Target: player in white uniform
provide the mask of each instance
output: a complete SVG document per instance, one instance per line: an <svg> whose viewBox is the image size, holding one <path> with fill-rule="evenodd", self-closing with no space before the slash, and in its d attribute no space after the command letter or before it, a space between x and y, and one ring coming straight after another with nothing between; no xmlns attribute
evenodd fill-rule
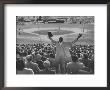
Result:
<svg viewBox="0 0 110 90"><path fill-rule="evenodd" d="M66 62L67 57L66 52L70 53L68 52L70 51L65 49L65 45L63 41L63 39L64 38L60 37L58 42L52 39L52 36L54 35L48 35L50 40L51 40L52 44L54 43L56 47L56 52L55 59L56 63L55 61L56 73L58 73L65 74L66 72L66 67L65 69L66 65L65 66ZM77 41L82 35L80 33L77 38L71 43L71 45ZM60 67L60 72L59 70ZM65 52L65 50L66 50L66 51Z"/></svg>

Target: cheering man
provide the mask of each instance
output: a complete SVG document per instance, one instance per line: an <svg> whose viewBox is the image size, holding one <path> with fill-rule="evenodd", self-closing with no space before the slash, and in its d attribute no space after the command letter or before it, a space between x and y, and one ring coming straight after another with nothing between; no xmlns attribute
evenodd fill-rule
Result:
<svg viewBox="0 0 110 90"><path fill-rule="evenodd" d="M65 50L65 46L63 40L63 39L64 38L60 37L58 42L52 39L52 35L53 36L51 32L48 32L48 36L52 43L53 44L55 44L56 48L55 62L56 73L59 74L57 73L65 74L66 72L66 68L65 70L66 65L65 60L66 62L67 56L66 54L67 50ZM75 43L77 40L78 42L78 40L82 35L83 34L79 34L77 38L71 43L71 45ZM69 53L69 50L68 51ZM59 71L59 69L60 69L60 70Z"/></svg>

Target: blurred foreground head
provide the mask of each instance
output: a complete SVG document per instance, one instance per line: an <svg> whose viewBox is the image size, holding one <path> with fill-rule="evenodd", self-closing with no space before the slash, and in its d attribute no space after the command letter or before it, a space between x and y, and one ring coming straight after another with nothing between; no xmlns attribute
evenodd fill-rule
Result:
<svg viewBox="0 0 110 90"><path fill-rule="evenodd" d="M17 70L21 70L21 71L25 68L25 64L23 60L17 60L16 63L16 68Z"/></svg>

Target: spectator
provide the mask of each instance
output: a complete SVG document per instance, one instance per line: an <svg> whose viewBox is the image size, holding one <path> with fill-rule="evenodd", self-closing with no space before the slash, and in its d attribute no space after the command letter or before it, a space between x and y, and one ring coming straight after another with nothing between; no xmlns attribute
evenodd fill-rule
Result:
<svg viewBox="0 0 110 90"><path fill-rule="evenodd" d="M55 74L55 71L52 71L50 68L50 63L47 59L46 62L45 60L43 64L45 68L46 69L42 69L44 70L39 73L43 74Z"/></svg>
<svg viewBox="0 0 110 90"><path fill-rule="evenodd" d="M67 73L70 74L77 74L83 71L83 69L86 67L82 64L84 63L79 63L78 61L78 57L76 56L72 56L72 60L73 62L68 63L66 67L67 69ZM86 72L85 70L84 72ZM82 71L81 71L81 70L82 70Z"/></svg>
<svg viewBox="0 0 110 90"><path fill-rule="evenodd" d="M39 73L40 69L41 68L39 68L37 63L32 62L32 55L28 55L26 58L27 60L27 62L25 66L27 67L25 68L30 68L34 71L34 75L35 74Z"/></svg>
<svg viewBox="0 0 110 90"><path fill-rule="evenodd" d="M49 56L50 66L51 68L55 68L56 61L55 60L55 55L51 53Z"/></svg>
<svg viewBox="0 0 110 90"><path fill-rule="evenodd" d="M41 70L44 69L43 61L41 59L42 57L39 53L37 56L37 61L35 62L39 65L38 66Z"/></svg>
<svg viewBox="0 0 110 90"><path fill-rule="evenodd" d="M17 60L16 63L16 73L19 74L34 74L33 70L29 68L25 68L25 64L23 60Z"/></svg>

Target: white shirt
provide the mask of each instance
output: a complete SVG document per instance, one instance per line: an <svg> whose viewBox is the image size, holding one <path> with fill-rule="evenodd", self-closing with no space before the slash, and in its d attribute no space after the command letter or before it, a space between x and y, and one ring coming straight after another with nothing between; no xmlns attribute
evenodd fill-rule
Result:
<svg viewBox="0 0 110 90"><path fill-rule="evenodd" d="M24 68L22 71L17 71L17 74L34 74L33 70L31 69Z"/></svg>
<svg viewBox="0 0 110 90"><path fill-rule="evenodd" d="M71 61L71 55L69 51L69 47L66 47L65 43L64 42L60 43L56 41L54 41L51 37L50 39L53 45L53 43L54 43L56 47L56 56L57 58L60 57L66 58L67 62L68 60Z"/></svg>

